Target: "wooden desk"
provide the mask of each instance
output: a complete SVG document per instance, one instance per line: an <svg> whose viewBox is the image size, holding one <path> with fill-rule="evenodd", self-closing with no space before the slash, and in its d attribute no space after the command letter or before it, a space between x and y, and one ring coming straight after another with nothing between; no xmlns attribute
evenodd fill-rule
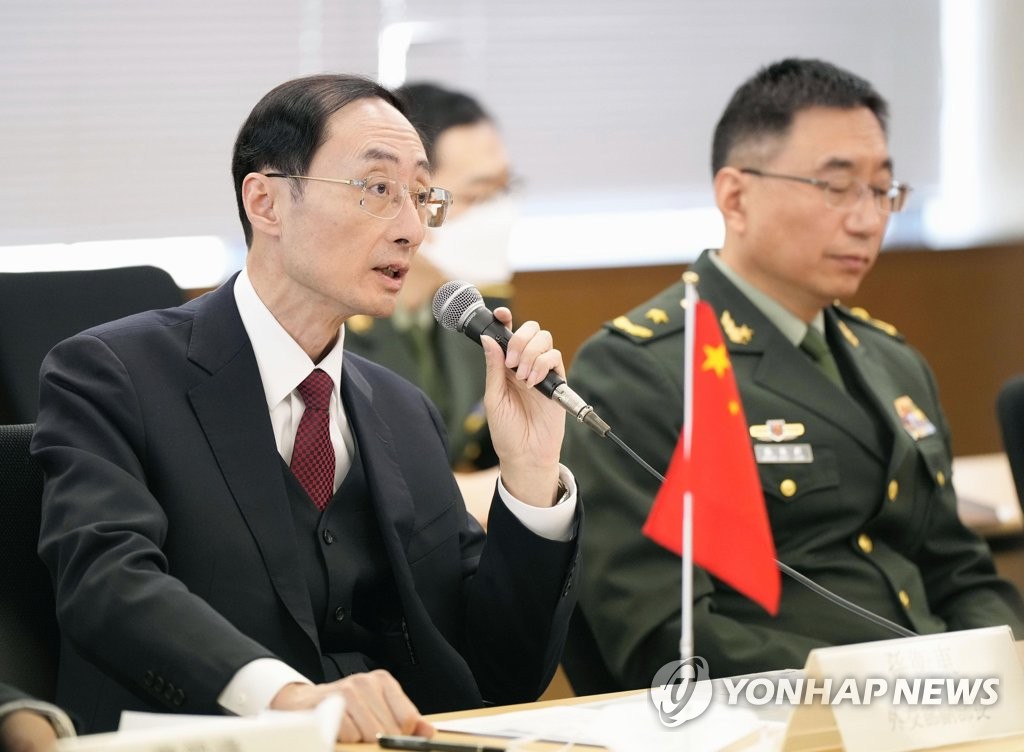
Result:
<svg viewBox="0 0 1024 752"><path fill-rule="evenodd" d="M1020 534L1024 529L1021 508L1008 460L1004 452L988 454L955 457L952 464L954 486L958 499L958 513L963 523L985 537L994 538Z"/></svg>
<svg viewBox="0 0 1024 752"><path fill-rule="evenodd" d="M540 709L546 707L565 706L589 703L607 699L614 699L646 692L646 689L641 689L579 697L575 697L505 706L484 708L429 715L427 720L434 722L466 718L475 718L516 711ZM503 747L509 743L509 739L493 739L449 732L437 732L436 739L466 743L471 742ZM364 743L336 744L336 752L367 752L381 749L375 743ZM531 745L530 750L559 749L565 745L559 744Z"/></svg>
<svg viewBox="0 0 1024 752"><path fill-rule="evenodd" d="M474 718L516 711L539 709L549 707L577 705L626 697L646 692L646 688L613 693L488 708L431 715L427 718L432 722L468 718ZM1013 737L999 740L973 742L933 748L931 752L1021 752L1024 748L1024 737ZM472 736L449 732L438 732L436 739L447 741L484 744L489 746L504 747L510 743L510 739ZM338 752L368 752L381 749L374 743L340 744L335 746ZM562 744L538 744L530 744L524 752L538 750L558 750L564 748ZM729 747L732 752L745 752L750 748L741 741ZM833 746L816 747L815 752L843 752L841 748ZM1024 663L1024 640L1017 641L1017 655ZM574 745L582 749L597 749L583 745Z"/></svg>

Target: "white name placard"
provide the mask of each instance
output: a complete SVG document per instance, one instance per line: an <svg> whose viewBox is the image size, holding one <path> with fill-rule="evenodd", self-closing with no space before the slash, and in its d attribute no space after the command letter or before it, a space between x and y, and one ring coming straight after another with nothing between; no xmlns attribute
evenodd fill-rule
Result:
<svg viewBox="0 0 1024 752"><path fill-rule="evenodd" d="M980 629L811 650L806 664L803 700L793 711L783 748L787 752L813 748L813 744L833 744L841 739L842 748L851 752L901 752L1020 735L1024 745L1024 672L1009 627Z"/></svg>

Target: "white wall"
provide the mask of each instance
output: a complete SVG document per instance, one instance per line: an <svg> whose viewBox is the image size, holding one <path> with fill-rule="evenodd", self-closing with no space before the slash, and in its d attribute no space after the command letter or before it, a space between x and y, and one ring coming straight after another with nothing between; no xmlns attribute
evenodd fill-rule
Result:
<svg viewBox="0 0 1024 752"><path fill-rule="evenodd" d="M241 261L241 241L229 172L230 150L237 128L259 96L276 83L299 74L329 70L435 79L477 93L500 121L528 190L517 267L610 265L679 260L713 242L721 227L710 206L709 143L714 122L733 88L762 64L786 55L823 56L871 79L892 105L891 144L900 177L914 184L917 210L944 196L944 180L965 170L941 158L950 152L976 155L974 181L987 186L978 211L955 228L928 232L928 215L913 211L893 224L891 241L971 242L973 226L998 227L1001 236L1022 234L1020 180L1024 148L1021 127L1023 54L1015 42L1024 23L1024 4L1003 0L980 3L873 0L563 0L431 0L298 0L140 2L136 0L8 0L0 11L0 141L4 178L0 183L0 269L41 263L53 244L121 240L119 260L145 247L134 239L201 237L224 256L209 274L218 278ZM958 45L957 71L973 71L981 104L956 143L939 145L951 108L943 108L944 38L963 41L959 27L943 36L941 14L963 5L987 43ZM63 247L63 263L93 263L104 252L95 245ZM179 242L181 260L193 241Z"/></svg>

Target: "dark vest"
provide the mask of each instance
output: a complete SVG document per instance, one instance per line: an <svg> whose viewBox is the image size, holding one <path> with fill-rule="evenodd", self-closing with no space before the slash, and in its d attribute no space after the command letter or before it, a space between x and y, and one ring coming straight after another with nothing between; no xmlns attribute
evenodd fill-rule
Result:
<svg viewBox="0 0 1024 752"><path fill-rule="evenodd" d="M416 658L412 654L390 564L387 558L357 442L351 467L326 509L321 513L283 462L282 467L299 545L299 558L309 590L313 613L317 621L324 681L332 681L357 672L385 668L399 676Z"/></svg>

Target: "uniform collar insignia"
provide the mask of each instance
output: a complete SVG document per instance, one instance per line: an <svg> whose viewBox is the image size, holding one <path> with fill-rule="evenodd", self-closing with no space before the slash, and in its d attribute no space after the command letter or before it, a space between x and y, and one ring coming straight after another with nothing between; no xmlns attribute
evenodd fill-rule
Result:
<svg viewBox="0 0 1024 752"><path fill-rule="evenodd" d="M645 313L644 318L655 324L664 324L669 322L669 317L665 310L658 308L651 308Z"/></svg>
<svg viewBox="0 0 1024 752"><path fill-rule="evenodd" d="M763 441L772 441L776 442L789 441L805 434L805 426L801 423L788 423L783 419L768 419L765 424L749 426L750 437Z"/></svg>
<svg viewBox="0 0 1024 752"><path fill-rule="evenodd" d="M860 340L844 321L839 320L838 325L840 331L846 340L854 347L860 347Z"/></svg>
<svg viewBox="0 0 1024 752"><path fill-rule="evenodd" d="M373 328L374 324L374 319L370 316L362 314L358 314L348 318L345 323L347 329L357 334L361 334L366 332Z"/></svg>
<svg viewBox="0 0 1024 752"><path fill-rule="evenodd" d="M725 310L721 315L720 322L724 332L730 341L734 344L740 344L744 345L749 343L754 335L754 331L745 324L738 327L729 310Z"/></svg>

